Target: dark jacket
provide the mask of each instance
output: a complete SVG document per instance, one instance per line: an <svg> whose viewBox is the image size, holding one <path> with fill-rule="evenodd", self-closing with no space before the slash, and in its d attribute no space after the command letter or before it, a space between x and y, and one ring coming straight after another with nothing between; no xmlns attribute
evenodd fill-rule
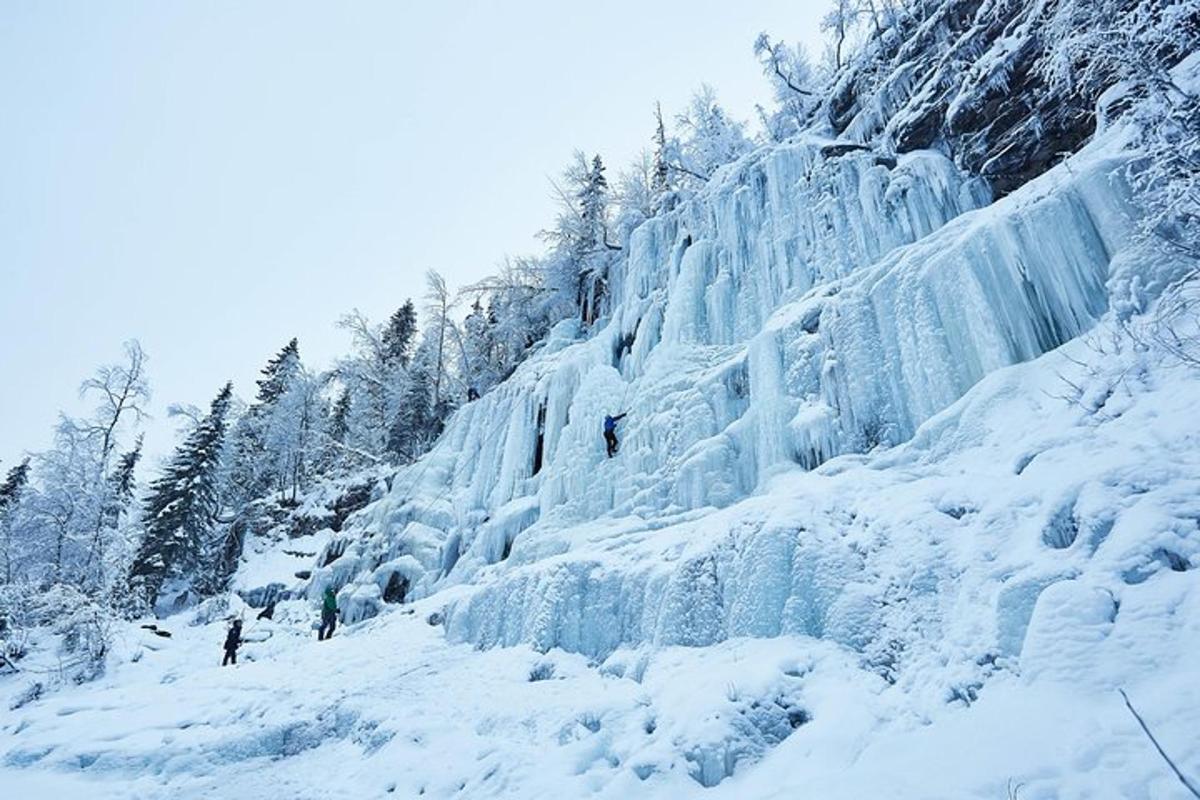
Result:
<svg viewBox="0 0 1200 800"><path fill-rule="evenodd" d="M226 651L236 651L241 642L241 625L235 625L230 628L226 638L224 647Z"/></svg>

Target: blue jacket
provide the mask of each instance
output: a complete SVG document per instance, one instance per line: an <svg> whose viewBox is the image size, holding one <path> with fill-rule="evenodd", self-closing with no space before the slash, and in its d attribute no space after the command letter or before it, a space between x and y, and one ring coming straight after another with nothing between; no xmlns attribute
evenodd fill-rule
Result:
<svg viewBox="0 0 1200 800"><path fill-rule="evenodd" d="M625 414L621 414L615 417L606 414L604 421L604 433L614 432L618 421L627 415Z"/></svg>

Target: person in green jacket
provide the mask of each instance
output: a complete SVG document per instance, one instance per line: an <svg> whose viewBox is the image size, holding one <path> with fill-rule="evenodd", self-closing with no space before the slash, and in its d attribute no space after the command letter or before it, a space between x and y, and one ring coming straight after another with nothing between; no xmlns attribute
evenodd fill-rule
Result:
<svg viewBox="0 0 1200 800"><path fill-rule="evenodd" d="M322 640L330 638L335 631L338 611L337 604L336 595L332 587L327 587L324 592L322 606L322 613L321 622L318 632L318 639Z"/></svg>

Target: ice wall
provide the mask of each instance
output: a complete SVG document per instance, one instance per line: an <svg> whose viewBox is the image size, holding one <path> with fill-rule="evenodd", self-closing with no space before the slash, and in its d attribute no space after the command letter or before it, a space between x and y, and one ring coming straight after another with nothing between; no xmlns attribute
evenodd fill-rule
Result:
<svg viewBox="0 0 1200 800"><path fill-rule="evenodd" d="M1086 331L1105 310L1108 265L1125 238L1127 208L1120 178L1122 160L1099 157L1054 171L1002 201L988 206L986 191L933 151L909 154L896 161L851 146L813 140L761 150L726 169L697 198L635 230L626 257L611 277L612 313L584 340L575 322L564 322L510 380L458 411L434 453L395 479L390 493L341 538L347 554L316 577L354 583L364 617L376 611L379 593L401 572L410 597L475 578L492 564L537 562L570 547L557 537L519 536L528 529L551 530L608 515L649 519L736 502L782 470L815 467L834 455L902 442L924 421L959 398L979 379L999 367L1033 358ZM608 460L600 433L605 413L629 412L621 427L621 454ZM532 473L539 447L542 467Z"/></svg>

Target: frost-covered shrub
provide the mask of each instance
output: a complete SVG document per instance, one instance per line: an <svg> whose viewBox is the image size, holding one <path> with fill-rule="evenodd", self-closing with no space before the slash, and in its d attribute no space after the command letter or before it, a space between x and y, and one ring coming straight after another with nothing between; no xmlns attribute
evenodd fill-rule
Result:
<svg viewBox="0 0 1200 800"><path fill-rule="evenodd" d="M553 663L548 661L540 661L530 669L528 682L538 682L553 679L555 672L555 668Z"/></svg>
<svg viewBox="0 0 1200 800"><path fill-rule="evenodd" d="M0 635L0 648L6 661L15 668L16 662L26 655L27 645L36 629L49 630L58 640L61 657L59 667L62 678L78 682L90 680L100 675L111 646L113 625L116 618L112 611L75 587L64 584L53 584L43 589L24 583L0 586L0 617L4 622Z"/></svg>
<svg viewBox="0 0 1200 800"><path fill-rule="evenodd" d="M60 647L63 654L69 657L64 663L64 676L78 683L89 681L103 674L106 658L111 648L114 618L111 611L71 587L59 585L39 597L44 618L54 617L52 629L61 639Z"/></svg>
<svg viewBox="0 0 1200 800"><path fill-rule="evenodd" d="M207 625L228 615L230 611L230 595L220 595L209 599L199 604L192 615L189 625L194 627Z"/></svg>
<svg viewBox="0 0 1200 800"><path fill-rule="evenodd" d="M0 669L10 668L15 669L17 662L27 654L31 626L29 622L29 608L32 595L32 588L23 583L13 583L0 586Z"/></svg>
<svg viewBox="0 0 1200 800"><path fill-rule="evenodd" d="M25 689L20 692L14 697L8 708L13 711L17 710L40 698L44 691L44 686L42 682L38 681L32 683Z"/></svg>

